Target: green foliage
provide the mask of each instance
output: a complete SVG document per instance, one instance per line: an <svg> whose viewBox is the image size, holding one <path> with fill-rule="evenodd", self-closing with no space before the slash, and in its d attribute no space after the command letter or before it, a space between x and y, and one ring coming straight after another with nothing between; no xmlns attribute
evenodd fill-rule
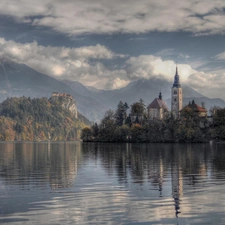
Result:
<svg viewBox="0 0 225 225"><path fill-rule="evenodd" d="M137 124L133 124L130 129L131 138L132 142L142 142L143 138L143 127L141 125Z"/></svg>
<svg viewBox="0 0 225 225"><path fill-rule="evenodd" d="M86 141L91 141L93 137L92 135L92 131L91 128L87 127L86 127L82 129L81 138L82 140L88 142Z"/></svg>
<svg viewBox="0 0 225 225"><path fill-rule="evenodd" d="M125 122L127 113L126 113L128 108L129 108L126 102L124 103L121 101L120 101L117 107L117 109L115 115L116 124L119 126L122 126L124 123Z"/></svg>
<svg viewBox="0 0 225 225"><path fill-rule="evenodd" d="M113 140L116 142L122 142L128 140L129 140L129 132L130 134L129 127L126 125L122 125L124 126L117 126L115 130L114 129Z"/></svg>
<svg viewBox="0 0 225 225"><path fill-rule="evenodd" d="M93 126L92 124L91 130L92 128L93 135L96 139L97 138L99 134L99 128L97 123L96 122Z"/></svg>
<svg viewBox="0 0 225 225"><path fill-rule="evenodd" d="M106 112L104 117L99 125L95 124L91 127L92 141L109 142L204 142L207 140L214 138L221 139L225 139L225 109L218 110L214 117L214 126L210 125L206 118L201 118L192 109L183 110L180 119L175 119L173 115L169 115L163 120L148 120L145 110L145 106L141 98L140 101L132 104L131 107L129 116L126 117L128 106L125 107L126 103L119 102L116 112L109 110Z"/></svg>
<svg viewBox="0 0 225 225"><path fill-rule="evenodd" d="M224 109L220 108L218 108L218 110L217 108L213 117L214 118L214 122L215 126L224 126L225 124L225 107Z"/></svg>
<svg viewBox="0 0 225 225"><path fill-rule="evenodd" d="M140 98L139 102L136 102L131 105L131 115L136 117L135 119L135 123L138 124L139 124L143 125L146 121L147 116L146 113L146 107L143 100L141 99Z"/></svg>
<svg viewBox="0 0 225 225"><path fill-rule="evenodd" d="M76 119L72 113L68 110L63 108L61 102L51 102L46 98L36 98L32 99L30 98L22 97L20 98L10 98L6 100L0 104L0 121L3 123L0 123L1 134L0 135L0 140L65 140L75 140L79 139L78 134L81 129L86 126L80 119Z"/></svg>
<svg viewBox="0 0 225 225"><path fill-rule="evenodd" d="M135 115L139 115L140 116L144 115L145 109L145 105L144 107L143 102L136 102L135 104L134 102L132 106L131 104L131 114Z"/></svg>

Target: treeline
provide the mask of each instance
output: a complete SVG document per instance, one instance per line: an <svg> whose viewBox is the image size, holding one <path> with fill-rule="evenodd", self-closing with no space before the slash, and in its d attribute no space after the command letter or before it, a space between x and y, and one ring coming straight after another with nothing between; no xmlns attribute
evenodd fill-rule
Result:
<svg viewBox="0 0 225 225"><path fill-rule="evenodd" d="M25 97L21 97L19 98L10 98L6 100L0 104L0 140L6 141L15 140L75 140L79 139L82 128L91 124L87 122L88 120L81 115L76 119L72 113L68 110L62 107L62 102L56 101L51 101L46 98L35 98L33 99ZM85 121L86 123L82 122Z"/></svg>
<svg viewBox="0 0 225 225"><path fill-rule="evenodd" d="M133 104L129 107L128 104L121 101L119 103L116 111L108 110L102 120L99 124L95 123L93 126L84 128L82 131L81 138L85 141L112 142L205 142L212 139L225 139L225 109L215 108L213 115L210 119L206 117L201 118L195 111L189 110L183 111L179 119L175 119L173 115L169 115L163 120L148 120L147 114L143 100L140 99L140 101ZM130 111L127 110L130 108Z"/></svg>

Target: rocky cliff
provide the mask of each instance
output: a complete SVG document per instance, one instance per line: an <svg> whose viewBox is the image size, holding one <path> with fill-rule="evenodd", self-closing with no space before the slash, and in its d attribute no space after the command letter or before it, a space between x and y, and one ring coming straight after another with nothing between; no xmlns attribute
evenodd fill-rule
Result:
<svg viewBox="0 0 225 225"><path fill-rule="evenodd" d="M85 127L91 125L89 121L81 114L77 113L75 101L69 97L61 96L62 97L52 96L54 97L49 99L45 98L33 98L33 99L24 97L16 98L9 98L0 104L0 141L31 141L38 140L36 141L52 140L54 141L79 140L81 131Z"/></svg>
<svg viewBox="0 0 225 225"><path fill-rule="evenodd" d="M68 109L77 119L78 117L78 112L76 103L72 96L69 94L54 92L53 91L51 98L49 100L53 102L55 101L59 101L64 109Z"/></svg>

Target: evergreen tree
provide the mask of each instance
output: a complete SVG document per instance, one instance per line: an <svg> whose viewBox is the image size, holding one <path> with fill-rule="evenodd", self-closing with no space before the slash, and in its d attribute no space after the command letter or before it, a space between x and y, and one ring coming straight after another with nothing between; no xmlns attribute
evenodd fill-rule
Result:
<svg viewBox="0 0 225 225"><path fill-rule="evenodd" d="M131 117L129 113L129 116L126 118L125 123L127 126L131 127L132 125Z"/></svg>
<svg viewBox="0 0 225 225"><path fill-rule="evenodd" d="M125 112L126 112L125 110L125 106L123 102L121 100L117 106L117 109L115 113L115 117L116 123L118 126L122 126L124 122Z"/></svg>
<svg viewBox="0 0 225 225"><path fill-rule="evenodd" d="M82 129L81 138L83 141L91 141L92 139L92 130L88 127L86 127Z"/></svg>
<svg viewBox="0 0 225 225"><path fill-rule="evenodd" d="M97 123L95 123L92 127L92 131L93 135L95 138L98 137L99 132L99 128Z"/></svg>

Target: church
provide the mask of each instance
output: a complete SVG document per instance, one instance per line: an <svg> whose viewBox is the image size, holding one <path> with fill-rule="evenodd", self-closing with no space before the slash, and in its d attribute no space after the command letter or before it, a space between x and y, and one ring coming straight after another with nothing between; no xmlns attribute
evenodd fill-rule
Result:
<svg viewBox="0 0 225 225"><path fill-rule="evenodd" d="M176 119L180 118L180 114L183 110L187 108L187 107L192 108L194 107L197 114L198 115L202 117L203 116L207 116L207 111L198 105L194 103L191 106L190 104L183 109L183 101L182 88L180 82L180 77L178 73L178 69L176 65L176 70L174 78L174 81L171 90L171 113ZM159 96L159 97L154 99L149 105L147 108L147 111L149 120L153 120L155 119L162 120L168 118L170 115L168 108L166 104L163 100L162 98L162 94L160 91Z"/></svg>
<svg viewBox="0 0 225 225"><path fill-rule="evenodd" d="M151 104L147 107L148 117L150 120L157 119L161 119L159 120L165 119L168 115L169 117L169 111L167 106L165 102L163 101L161 91L159 94L159 98L155 98Z"/></svg>
<svg viewBox="0 0 225 225"><path fill-rule="evenodd" d="M177 120L178 117L179 119L179 115L181 108L182 110L182 105L183 101L182 96L182 90L180 82L180 78L178 74L178 70L176 66L176 72L174 77L174 81L171 92L171 112Z"/></svg>

